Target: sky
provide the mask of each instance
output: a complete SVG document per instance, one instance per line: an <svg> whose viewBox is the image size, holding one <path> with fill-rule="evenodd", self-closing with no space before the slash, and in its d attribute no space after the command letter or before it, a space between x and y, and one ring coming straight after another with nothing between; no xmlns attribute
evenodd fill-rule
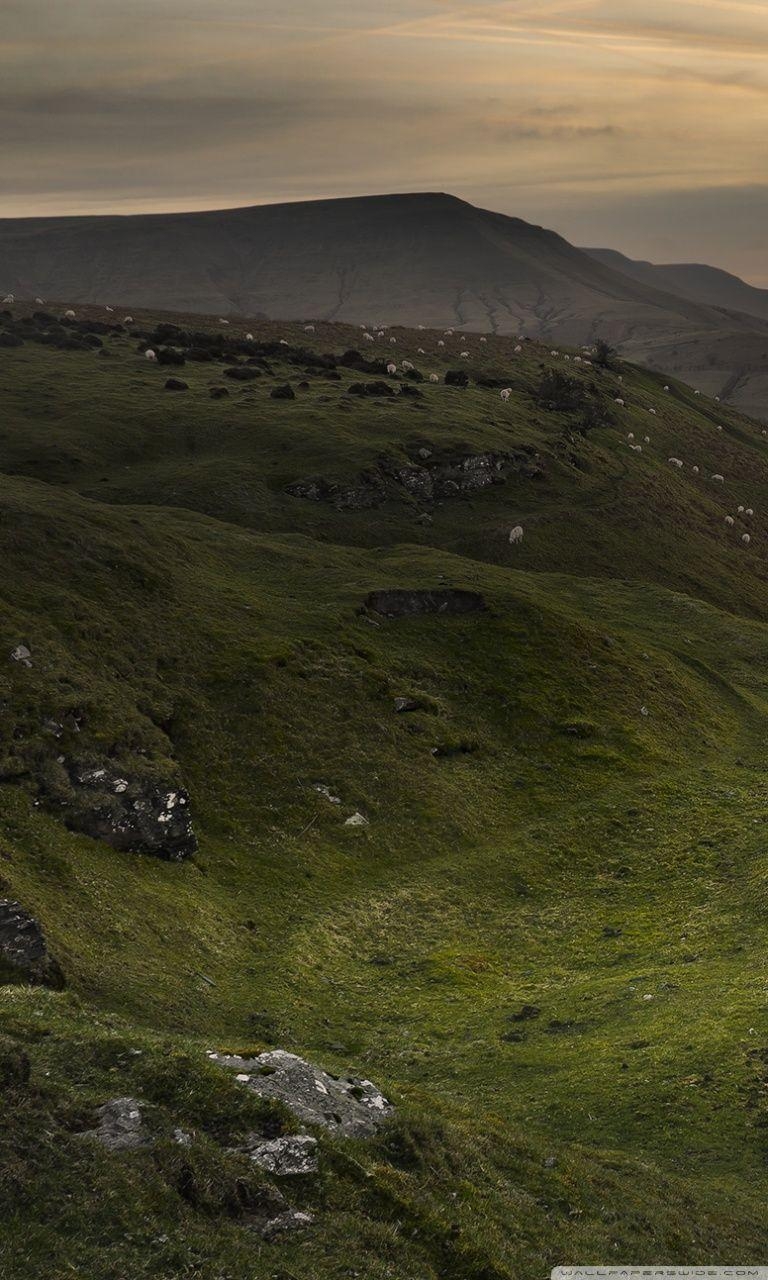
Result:
<svg viewBox="0 0 768 1280"><path fill-rule="evenodd" d="M608 246L655 262L707 260L768 288L768 0L462 0L138 0L0 0L0 216L182 210L398 191L439 190L550 227L581 246Z"/></svg>

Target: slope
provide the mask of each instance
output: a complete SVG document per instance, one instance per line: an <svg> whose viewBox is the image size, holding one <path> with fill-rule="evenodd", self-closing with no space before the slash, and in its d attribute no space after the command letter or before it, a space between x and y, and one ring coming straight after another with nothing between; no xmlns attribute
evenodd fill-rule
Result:
<svg viewBox="0 0 768 1280"><path fill-rule="evenodd" d="M3 660L1 871L5 891L38 916L69 983L65 992L3 986L0 1002L3 1095L0 1254L9 1275L196 1276L532 1277L559 1260L724 1261L764 1257L763 1005L766 682L766 439L751 422L627 364L600 370L587 355L494 339L446 359L437 333L400 330L350 363L350 329L259 325L252 334L202 321L195 337L140 316L132 334L84 315L66 325L16 316L2 331L23 345L0 346L3 597L1 654L26 646L31 662ZM265 1117L205 1059L206 1048L250 1049L277 1043L339 1070L363 1070L396 1100L397 1118L371 1145L321 1135L322 1173L290 1194L317 1217L311 1232L265 1245L249 1218L266 1184L229 1146ZM181 863L121 851L78 830L63 769L71 758L131 773L176 770L191 796L200 849ZM140 1152L104 1153L82 1136L100 1102L138 1095L153 1113L156 1145ZM365 601L379 589L479 591L488 607L478 614L386 617ZM31 1058L31 1080L7 1081L20 1051ZM185 365L153 364L141 352L149 342ZM468 386L427 380L461 370ZM172 1141L177 1126L193 1133L190 1148ZM392 392L350 393L360 381ZM189 389L165 390L169 372Z"/></svg>

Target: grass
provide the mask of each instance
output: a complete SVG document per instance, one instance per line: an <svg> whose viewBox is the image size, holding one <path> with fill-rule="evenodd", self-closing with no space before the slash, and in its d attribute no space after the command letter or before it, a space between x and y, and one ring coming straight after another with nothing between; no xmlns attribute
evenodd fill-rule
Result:
<svg viewBox="0 0 768 1280"><path fill-rule="evenodd" d="M0 655L27 643L33 667L0 660L0 886L38 916L69 981L62 994L5 985L0 997L0 1067L27 1053L32 1075L4 1086L0 1141L0 1275L240 1278L244 1277L535 1277L557 1262L757 1263L765 1258L765 857L768 646L764 560L768 444L756 424L643 370L569 368L575 379L594 384L607 421L583 438L573 415L544 411L535 398L542 371L563 363L535 344L473 340L470 372L504 375L514 394L505 406L494 389L421 385L422 401L355 401L341 384L314 377L294 402L270 401L270 386L305 376L289 363L220 402L207 396L222 367L185 365L188 393L163 392L167 370L148 365L124 336L111 359L26 345L0 351L0 549L3 565ZM204 1059L206 1048L246 1050L274 1044L371 1077L397 1101L397 1119L370 1145L322 1137L322 1175L286 1194L317 1214L313 1231L267 1246L248 1224L264 1185L226 1149L247 1128L274 1122ZM201 850L182 865L117 852L68 829L40 795L72 752L162 776L176 770L191 792ZM287 483L316 474L348 484L385 454L405 460L417 441L436 449L538 450L542 472L425 510L405 495L359 513L286 495ZM371 589L441 585L481 590L490 607L483 616L382 621L360 611ZM125 1093L143 1099L158 1141L151 1151L114 1156L82 1136L100 1102ZM437 334L398 331L398 356L441 371ZM341 352L360 338L342 327L318 326L312 345ZM298 326L258 326L257 336L309 342ZM176 1126L195 1130L191 1150L169 1141ZM396 696L416 698L418 711L395 714ZM364 829L343 826L355 810L370 820ZM509 546L508 530L524 525L523 544ZM626 433L653 441L634 454Z"/></svg>

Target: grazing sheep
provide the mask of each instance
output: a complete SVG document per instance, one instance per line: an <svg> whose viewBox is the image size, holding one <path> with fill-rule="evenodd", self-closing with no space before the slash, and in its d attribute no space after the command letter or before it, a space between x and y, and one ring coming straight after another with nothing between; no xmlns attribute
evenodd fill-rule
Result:
<svg viewBox="0 0 768 1280"><path fill-rule="evenodd" d="M644 435L644 443L649 444L650 444L650 437L646 435L645 437Z"/></svg>
<svg viewBox="0 0 768 1280"><path fill-rule="evenodd" d="M745 509L743 505L739 505L737 508L737 513L739 514L743 514Z"/></svg>
<svg viewBox="0 0 768 1280"><path fill-rule="evenodd" d="M396 345L397 341L396 337L391 337L390 340L390 344L392 345Z"/></svg>
<svg viewBox="0 0 768 1280"><path fill-rule="evenodd" d="M487 343L487 339L484 335L480 337L480 342L484 344Z"/></svg>
<svg viewBox="0 0 768 1280"><path fill-rule="evenodd" d="M629 432L627 436L628 441L629 440L634 440L634 434L633 432Z"/></svg>
<svg viewBox="0 0 768 1280"><path fill-rule="evenodd" d="M560 353L556 350L551 350L551 353L550 353L552 357L557 357Z"/></svg>
<svg viewBox="0 0 768 1280"><path fill-rule="evenodd" d="M423 355L425 354L425 350L421 347L417 349L417 353Z"/></svg>
<svg viewBox="0 0 768 1280"><path fill-rule="evenodd" d="M593 362L590 360L586 359L582 362L587 366L592 367Z"/></svg>
<svg viewBox="0 0 768 1280"><path fill-rule="evenodd" d="M621 406L625 406L625 402L623 398L615 398L615 403L616 403Z"/></svg>
<svg viewBox="0 0 768 1280"><path fill-rule="evenodd" d="M279 341L279 345L284 346L289 346L288 340L282 339Z"/></svg>
<svg viewBox="0 0 768 1280"><path fill-rule="evenodd" d="M38 305L45 305L45 300L39 297L35 297L35 303Z"/></svg>
<svg viewBox="0 0 768 1280"><path fill-rule="evenodd" d="M733 526L735 522L733 517L730 515L725 515L725 522L727 526Z"/></svg>
<svg viewBox="0 0 768 1280"><path fill-rule="evenodd" d="M65 311L64 315L64 319L71 320L75 319L75 312L70 309Z"/></svg>
<svg viewBox="0 0 768 1280"><path fill-rule="evenodd" d="M746 508L745 514L750 517L754 515L754 510L750 507L751 508Z"/></svg>
<svg viewBox="0 0 768 1280"><path fill-rule="evenodd" d="M426 327L422 324L420 324L417 326L419 331L423 331L425 328Z"/></svg>
<svg viewBox="0 0 768 1280"><path fill-rule="evenodd" d="M469 358L470 356L470 352L468 351L463 351L461 352L460 353L460 358Z"/></svg>
<svg viewBox="0 0 768 1280"><path fill-rule="evenodd" d="M223 325L229 325L230 321L224 318L219 318L218 322Z"/></svg>
<svg viewBox="0 0 768 1280"><path fill-rule="evenodd" d="M509 536L509 544L515 544L521 542L524 536L524 531L522 526L518 525L511 529Z"/></svg>
<svg viewBox="0 0 768 1280"><path fill-rule="evenodd" d="M391 362L386 365L386 370L388 374L393 375L397 373L397 367L395 363Z"/></svg>
<svg viewBox="0 0 768 1280"><path fill-rule="evenodd" d="M582 357L580 356L575 356L574 359L574 363L582 363Z"/></svg>
<svg viewBox="0 0 768 1280"><path fill-rule="evenodd" d="M315 326L312 324L308 324L304 326L304 332L311 333L315 333Z"/></svg>
<svg viewBox="0 0 768 1280"><path fill-rule="evenodd" d="M638 444L634 444L630 443L629 447L634 451L638 452L642 452L642 445Z"/></svg>
<svg viewBox="0 0 768 1280"><path fill-rule="evenodd" d="M145 359L150 362L157 362L157 355L153 349L147 349L145 352Z"/></svg>
<svg viewBox="0 0 768 1280"><path fill-rule="evenodd" d="M15 296L12 294L7 294L2 300L2 305L11 304L15 302Z"/></svg>
<svg viewBox="0 0 768 1280"><path fill-rule="evenodd" d="M518 354L522 352L522 346L520 345L516 345L514 349L514 353Z"/></svg>
<svg viewBox="0 0 768 1280"><path fill-rule="evenodd" d="M408 360L403 360L401 363L401 367L404 371L408 371L413 369L414 367L413 363Z"/></svg>
<svg viewBox="0 0 768 1280"><path fill-rule="evenodd" d="M108 305L106 305L105 310L110 313L114 312L114 308Z"/></svg>
<svg viewBox="0 0 768 1280"><path fill-rule="evenodd" d="M719 473L715 473L711 475L711 479L719 483L724 483L724 476Z"/></svg>
<svg viewBox="0 0 768 1280"><path fill-rule="evenodd" d="M668 460L670 464L674 465L679 468L682 468L684 465L683 461L675 457L670 457Z"/></svg>
<svg viewBox="0 0 768 1280"><path fill-rule="evenodd" d="M432 373L429 377L430 383L439 383L439 377L436 373Z"/></svg>
<svg viewBox="0 0 768 1280"><path fill-rule="evenodd" d="M253 333L249 332L247 333L246 333L245 337L247 341L253 341L254 337Z"/></svg>
<svg viewBox="0 0 768 1280"><path fill-rule="evenodd" d="M698 396L702 395L701 394L700 390L696 389L695 391L694 389L694 395L698 397Z"/></svg>
<svg viewBox="0 0 768 1280"><path fill-rule="evenodd" d="M374 336L371 333L365 332L363 334L363 339L369 342L374 342L375 340Z"/></svg>
<svg viewBox="0 0 768 1280"><path fill-rule="evenodd" d="M693 473L695 474L699 474L699 467L695 464L692 468Z"/></svg>
<svg viewBox="0 0 768 1280"><path fill-rule="evenodd" d="M669 385L664 385L663 390L666 392L670 392L671 389Z"/></svg>
<svg viewBox="0 0 768 1280"><path fill-rule="evenodd" d="M438 340L437 345L439 347L445 347L445 342L442 340Z"/></svg>
<svg viewBox="0 0 768 1280"><path fill-rule="evenodd" d="M134 318L130 315L124 316L123 323L125 325L131 324L134 322Z"/></svg>
<svg viewBox="0 0 768 1280"><path fill-rule="evenodd" d="M656 414L656 409L652 407L649 407L649 413L655 416Z"/></svg>
<svg viewBox="0 0 768 1280"><path fill-rule="evenodd" d="M511 388L506 388L501 390L500 397L502 401L507 402L511 395Z"/></svg>
<svg viewBox="0 0 768 1280"><path fill-rule="evenodd" d="M751 541L751 537L748 533L744 533L741 538L741 540L744 545L749 545Z"/></svg>

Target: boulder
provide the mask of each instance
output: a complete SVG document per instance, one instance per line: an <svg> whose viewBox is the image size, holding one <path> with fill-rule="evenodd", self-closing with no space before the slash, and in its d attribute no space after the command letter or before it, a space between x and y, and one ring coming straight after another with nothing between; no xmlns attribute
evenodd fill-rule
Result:
<svg viewBox="0 0 768 1280"><path fill-rule="evenodd" d="M259 369L249 365L236 365L225 369L225 377L238 381L252 381L261 377L262 375Z"/></svg>
<svg viewBox="0 0 768 1280"><path fill-rule="evenodd" d="M261 1097L274 1098L282 1102L304 1123L319 1126L349 1137L370 1138L394 1112L393 1106L370 1081L353 1077L335 1077L294 1054L281 1050L272 1050L253 1058L209 1052L209 1059L222 1067L236 1072L239 1081Z"/></svg>
<svg viewBox="0 0 768 1280"><path fill-rule="evenodd" d="M73 794L69 804L65 802L65 818L70 827L121 850L154 855L169 860L182 860L197 850L197 842L192 825L189 794L184 788L152 780L136 778L107 766L85 767L71 764L67 766Z"/></svg>
<svg viewBox="0 0 768 1280"><path fill-rule="evenodd" d="M253 1134L248 1136L239 1151L247 1156L257 1166L276 1176L299 1176L312 1174L318 1172L318 1145L315 1138L305 1135L292 1135L265 1140L261 1135Z"/></svg>
<svg viewBox="0 0 768 1280"><path fill-rule="evenodd" d="M270 393L270 398L278 400L295 400L295 393L290 384L284 384L274 388Z"/></svg>
<svg viewBox="0 0 768 1280"><path fill-rule="evenodd" d="M110 1151L135 1150L150 1145L151 1139L144 1124L140 1104L130 1097L119 1097L109 1101L98 1108L97 1113L99 1122L97 1128L87 1133Z"/></svg>
<svg viewBox="0 0 768 1280"><path fill-rule="evenodd" d="M171 377L164 384L166 390L175 391L185 391L189 389L188 384L183 380Z"/></svg>
<svg viewBox="0 0 768 1280"><path fill-rule="evenodd" d="M459 615L483 612L488 608L481 593L462 589L445 588L436 590L416 589L390 589L371 592L364 601L367 608L390 618L400 618L435 614L442 615Z"/></svg>
<svg viewBox="0 0 768 1280"><path fill-rule="evenodd" d="M23 909L20 903L11 899L0 899L0 981L19 981L61 989L66 983L59 965L49 954L44 934L39 922Z"/></svg>

